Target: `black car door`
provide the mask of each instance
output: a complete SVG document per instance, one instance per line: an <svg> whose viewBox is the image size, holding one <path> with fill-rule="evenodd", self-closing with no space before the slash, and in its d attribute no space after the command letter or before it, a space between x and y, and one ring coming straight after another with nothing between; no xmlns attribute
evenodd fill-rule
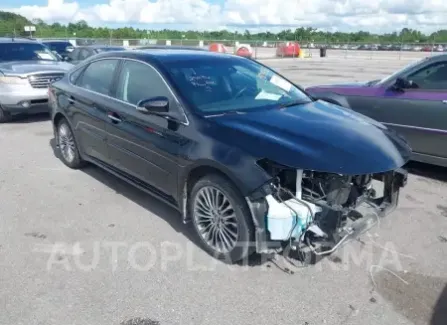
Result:
<svg viewBox="0 0 447 325"><path fill-rule="evenodd" d="M187 128L187 117L182 113L182 118L177 121L169 120L163 117L141 113L136 108L136 104L141 100L163 95L170 100L170 110L180 110L175 97L166 82L154 67L142 62L130 60L123 60L116 88L116 103L109 110L109 120L107 126L109 151L110 157L116 167L127 174L140 180L154 189L170 197L176 196L177 184L178 163L177 156L181 142L179 134L183 128Z"/></svg>
<svg viewBox="0 0 447 325"><path fill-rule="evenodd" d="M70 81L74 84L73 90L69 95L68 101L70 104L70 114L79 144L85 153L91 157L105 162L109 162L109 156L106 143L106 119L108 122L108 116L107 114L108 106L113 99L110 96L113 85L114 76L117 72L119 60L115 59L102 59L91 63L85 68L80 69L83 71L75 79Z"/></svg>

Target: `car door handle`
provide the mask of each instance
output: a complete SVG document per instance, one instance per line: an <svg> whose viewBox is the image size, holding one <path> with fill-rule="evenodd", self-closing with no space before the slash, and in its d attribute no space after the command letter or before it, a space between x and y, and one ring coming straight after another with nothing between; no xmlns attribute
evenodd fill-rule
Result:
<svg viewBox="0 0 447 325"><path fill-rule="evenodd" d="M68 102L71 104L74 104L76 100L75 99L73 96L71 96L68 98Z"/></svg>
<svg viewBox="0 0 447 325"><path fill-rule="evenodd" d="M116 123L120 123L122 121L119 117L109 114L108 113L108 117L112 122Z"/></svg>
<svg viewBox="0 0 447 325"><path fill-rule="evenodd" d="M443 100L442 103L447 104L447 100Z"/></svg>

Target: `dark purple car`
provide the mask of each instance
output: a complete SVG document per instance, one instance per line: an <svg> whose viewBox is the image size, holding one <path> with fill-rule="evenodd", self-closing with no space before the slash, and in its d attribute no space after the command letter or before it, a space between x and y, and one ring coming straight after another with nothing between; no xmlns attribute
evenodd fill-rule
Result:
<svg viewBox="0 0 447 325"><path fill-rule="evenodd" d="M320 99L342 106L347 107L372 118L394 129L408 140L413 150L413 160L447 167L447 54L441 54L428 57L407 66L401 70L381 80L375 80L363 83L328 85L309 87L306 91L315 98Z"/></svg>

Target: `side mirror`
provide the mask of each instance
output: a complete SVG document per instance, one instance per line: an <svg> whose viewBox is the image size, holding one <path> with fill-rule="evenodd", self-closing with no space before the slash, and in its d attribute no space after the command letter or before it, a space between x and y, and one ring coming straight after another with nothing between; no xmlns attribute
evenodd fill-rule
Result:
<svg viewBox="0 0 447 325"><path fill-rule="evenodd" d="M396 79L394 86L395 89L400 90L412 88L413 82L410 80L404 79L406 78L400 78L400 77Z"/></svg>
<svg viewBox="0 0 447 325"><path fill-rule="evenodd" d="M158 96L160 97L155 97L139 101L137 105L137 111L146 114L162 115L166 115L169 111L169 99L163 96Z"/></svg>

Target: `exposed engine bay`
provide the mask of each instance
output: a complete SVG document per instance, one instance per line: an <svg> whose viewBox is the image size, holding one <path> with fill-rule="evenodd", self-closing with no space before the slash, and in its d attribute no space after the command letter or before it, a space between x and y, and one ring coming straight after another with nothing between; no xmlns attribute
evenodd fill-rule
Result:
<svg viewBox="0 0 447 325"><path fill-rule="evenodd" d="M334 251L346 240L359 235L370 228L382 217L389 213L396 207L400 188L405 185L407 177L406 171L400 169L378 174L356 175L346 175L288 168L268 161L260 161L259 165L272 176L272 180L264 190L267 192L265 198L268 206L264 224L265 232L265 240L269 243L279 241L300 250L304 248L308 248L318 255L328 254ZM258 251L262 249L262 245L258 245Z"/></svg>

